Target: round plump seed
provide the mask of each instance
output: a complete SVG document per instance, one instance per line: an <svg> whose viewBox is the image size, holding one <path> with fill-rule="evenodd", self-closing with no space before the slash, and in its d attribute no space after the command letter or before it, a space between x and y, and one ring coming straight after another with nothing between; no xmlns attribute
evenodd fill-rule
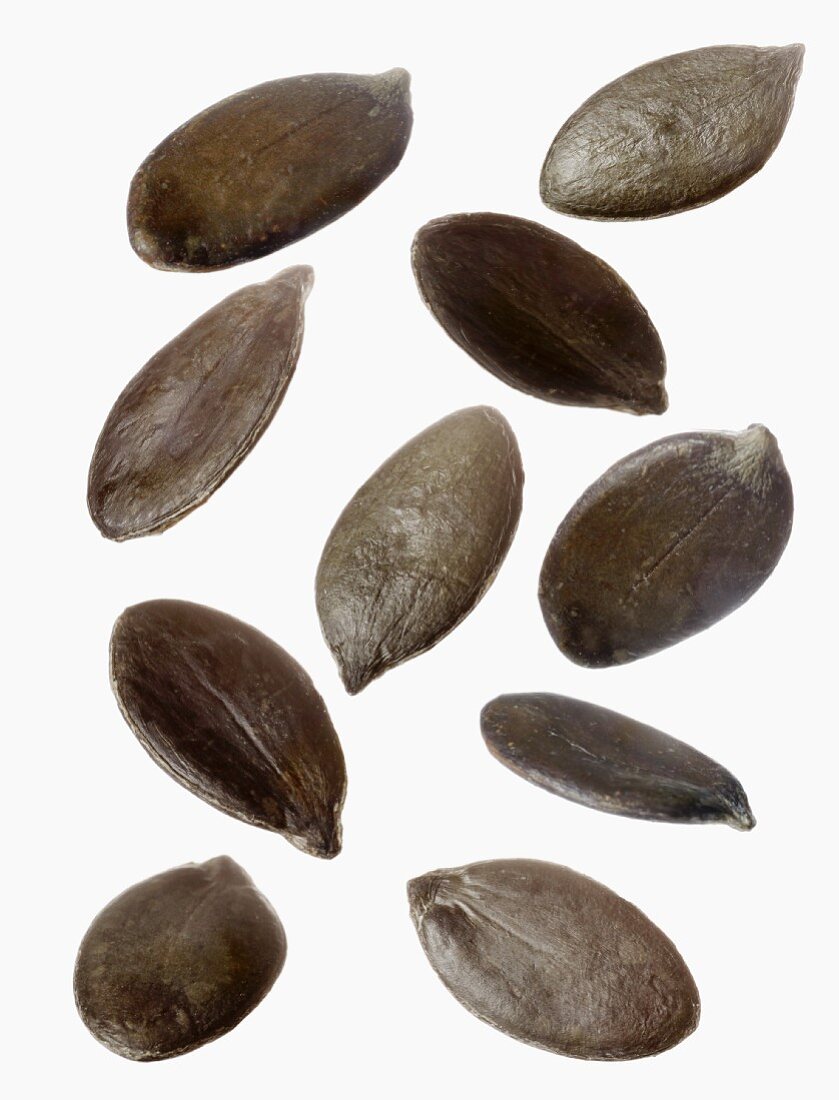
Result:
<svg viewBox="0 0 839 1100"><path fill-rule="evenodd" d="M261 1002L281 972L286 956L286 936L276 913L241 867L225 855L204 863L180 866L134 885L109 903L91 924L80 945L74 973L74 991L78 1011L91 1033L112 1052L135 1061L155 1061L186 1053L229 1032Z"/></svg>
<svg viewBox="0 0 839 1100"><path fill-rule="evenodd" d="M512 1037L553 1052L586 1059L621 1060L655 1055L677 1044L694 1030L699 1020L699 996L691 974L672 942L639 910L602 885L567 868L535 860L513 859L482 862L423 875L407 884L411 913L423 948L434 970L455 998L474 1015Z"/></svg>
<svg viewBox="0 0 839 1100"><path fill-rule="evenodd" d="M745 602L764 583L777 564L789 538L793 514L792 487L774 436L760 424L741 432L696 432L666 437L639 450L616 463L584 493L557 529L544 561L538 593L545 621L556 644L571 660L589 667L609 667L652 654L709 627Z"/></svg>

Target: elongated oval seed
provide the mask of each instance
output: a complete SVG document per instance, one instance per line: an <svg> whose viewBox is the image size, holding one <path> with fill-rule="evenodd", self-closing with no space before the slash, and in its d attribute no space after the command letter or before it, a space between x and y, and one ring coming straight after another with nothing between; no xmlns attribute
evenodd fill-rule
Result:
<svg viewBox="0 0 839 1100"><path fill-rule="evenodd" d="M145 160L133 178L128 201L128 231L133 249L151 266L165 270L204 271L224 268L269 254L308 235L342 216L369 195L400 164L412 126L408 73L400 68L377 75L315 74L267 82L234 95L204 110L167 137Z"/></svg>
<svg viewBox="0 0 839 1100"><path fill-rule="evenodd" d="M155 600L129 607L115 623L110 646L111 681L120 709L139 741L156 763L181 785L212 806L240 820L284 835L294 846L311 855L332 859L341 849L340 816L347 786L343 752L323 701L303 668L286 652L258 630L220 611L179 600Z"/></svg>
<svg viewBox="0 0 839 1100"><path fill-rule="evenodd" d="M244 287L217 304L152 357L124 389L109 414L93 453L88 480L88 510L103 536L119 541L163 531L207 500L246 457L267 428L280 405L295 370L303 334L303 308L314 277L310 267L291 267L264 283Z"/></svg>
<svg viewBox="0 0 839 1100"><path fill-rule="evenodd" d="M575 662L591 667L615 666L656 652L707 628L745 602L771 575L789 539L793 513L792 488L775 437L760 424L741 432L696 432L666 437L639 450L616 463L584 493L560 525L546 554L538 592L546 623L558 647Z"/></svg>
<svg viewBox="0 0 839 1100"><path fill-rule="evenodd" d="M508 422L493 408L475 407L455 412L420 433L389 458L357 492L340 516L327 541L319 565L316 584L317 607L322 629L348 691L354 694L389 669L431 648L468 615L491 584L509 549L521 513L523 474L518 446Z"/></svg>
<svg viewBox="0 0 839 1100"><path fill-rule="evenodd" d="M779 48L740 46L709 47L666 57L633 70L599 90L570 117L555 137L541 172L542 201L558 212L592 219L642 219L659 217L702 206L730 192L761 169L776 148L786 128L802 66L804 47L798 44Z"/></svg>
<svg viewBox="0 0 839 1100"><path fill-rule="evenodd" d="M647 313L630 288L612 268L574 242L535 223L506 215L482 213L452 215L427 223L415 236L412 254L414 272L422 298L448 335L468 354L498 378L521 391L554 403L609 408L638 414L663 412L667 407L664 349Z"/></svg>
<svg viewBox="0 0 839 1100"><path fill-rule="evenodd" d="M132 886L108 904L94 920L81 942L75 967L74 988L77 1009L90 1032L112 1052L135 1061L156 1061L186 1053L229 1032L259 1004L280 974L286 957L286 937L276 913L241 867L223 855L202 864L182 865Z"/></svg>
<svg viewBox="0 0 839 1100"><path fill-rule="evenodd" d="M724 822L739 830L749 830L756 824L743 788L730 772L692 747L656 729L592 703L547 693L501 695L485 706L481 714L481 730L489 751L504 765L533 784L575 802L606 812L646 820L685 823Z"/></svg>
<svg viewBox="0 0 839 1100"><path fill-rule="evenodd" d="M681 1041L695 1029L699 1016L699 997L692 976L671 941L636 908L604 886L565 867L533 860L514 859L489 861L430 873L408 883L411 913L424 950L434 970L455 998L474 1015L514 1038L553 1052L586 1059L619 1060L658 1054Z"/></svg>

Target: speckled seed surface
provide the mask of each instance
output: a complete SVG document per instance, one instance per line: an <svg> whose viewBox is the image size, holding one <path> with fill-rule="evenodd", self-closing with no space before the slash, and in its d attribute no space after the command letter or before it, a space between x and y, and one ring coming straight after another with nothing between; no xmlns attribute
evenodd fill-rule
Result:
<svg viewBox="0 0 839 1100"><path fill-rule="evenodd" d="M240 92L204 110L167 137L144 161L132 180L128 202L128 232L134 251L151 266L165 270L198 271L216 270L264 256L306 236L340 217L368 196L399 164L411 133L410 74L398 68L377 75L315 74L270 81Z"/></svg>
<svg viewBox="0 0 839 1100"><path fill-rule="evenodd" d="M773 572L787 543L792 528L793 500L791 483L774 435L760 424L739 432L697 432L665 437L618 461L584 493L557 529L544 561L539 584L540 602L548 630L563 653L576 662L593 668L625 663L659 651L709 627L748 600Z"/></svg>
<svg viewBox="0 0 839 1100"><path fill-rule="evenodd" d="M490 586L508 551L519 520L524 476L518 446L509 424L495 408L475 407L453 413L421 432L388 459L357 492L338 519L326 543L317 572L316 589L317 607L322 629L348 691L355 694L387 670L431 648L468 615Z"/></svg>
<svg viewBox="0 0 839 1100"><path fill-rule="evenodd" d="M613 1060L634 1059L663 1052L693 1032L699 1020L699 996L691 974L672 942L638 909L602 885L567 868L535 860L513 859L482 862L426 874L408 884L411 914L428 960L449 991L473 1014L512 1037L556 1053L587 1059Z"/></svg>
<svg viewBox="0 0 839 1100"><path fill-rule="evenodd" d="M490 752L511 771L539 787L577 803L609 813L655 821L682 823L722 822L740 830L750 830L756 823L742 786L730 772L694 748L654 728L589 702L549 693L523 693L498 696L481 710L481 731Z"/></svg>
<svg viewBox="0 0 839 1100"><path fill-rule="evenodd" d="M313 281L312 268L301 266L286 269L270 280L242 288L214 306L151 358L120 394L106 421L95 448L88 476L88 508L103 536L119 541L164 531L208 499L249 453L273 419L295 371L302 339L304 305Z"/></svg>
<svg viewBox="0 0 839 1100"><path fill-rule="evenodd" d="M212 608L179 600L154 600L129 607L116 622L111 638L110 661L112 686L124 718L153 760L181 785L211 805L237 819L279 833L305 853L332 859L341 849L341 813L346 791L346 773L342 750L325 705L305 670L283 649L255 628Z"/></svg>
<svg viewBox="0 0 839 1100"><path fill-rule="evenodd" d="M136 1061L155 1061L186 1053L229 1032L266 996L282 969L286 955L286 936L277 915L241 867L223 855L202 864L188 864L157 875L129 888L108 904L94 920L81 942L75 967L74 988L78 1011L92 1034L112 1052Z"/></svg>
<svg viewBox="0 0 839 1100"><path fill-rule="evenodd" d="M715 46L672 55L637 68L600 89L573 114L555 136L541 172L541 199L556 212L598 219L641 219L658 217L701 206L730 192L760 170L775 150L787 126L803 61L804 47L798 44L783 47Z"/></svg>
<svg viewBox="0 0 839 1100"><path fill-rule="evenodd" d="M629 286L608 264L573 241L534 222L502 214L478 213L442 217L423 226L415 237L412 254L414 272L421 296L448 335L469 355L502 381L528 394L561 404L607 408L639 414L663 412L667 407L664 349L649 316Z"/></svg>

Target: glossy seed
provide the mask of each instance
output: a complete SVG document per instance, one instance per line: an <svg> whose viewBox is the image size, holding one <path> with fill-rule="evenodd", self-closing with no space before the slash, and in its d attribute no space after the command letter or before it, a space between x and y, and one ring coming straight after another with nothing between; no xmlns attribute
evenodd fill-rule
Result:
<svg viewBox="0 0 839 1100"><path fill-rule="evenodd" d="M671 941L639 910L602 885L567 868L536 860L514 859L483 862L424 875L407 884L411 914L429 962L453 996L474 1015L513 1038L556 1053L587 1059L622 1060L657 1054L680 1042L696 1028L699 1016L699 996L691 974Z"/></svg>
<svg viewBox="0 0 839 1100"><path fill-rule="evenodd" d="M775 437L761 424L740 432L697 432L665 437L620 460L586 491L560 525L546 554L538 592L546 623L558 647L573 661L593 668L622 664L656 652L709 627L745 602L771 575L789 539L793 514L792 488Z"/></svg>
<svg viewBox="0 0 839 1100"><path fill-rule="evenodd" d="M231 1031L261 1002L282 970L286 955L286 936L277 915L241 867L225 855L201 864L188 864L157 875L127 889L98 914L82 940L75 967L74 990L78 1011L93 1036L116 1054L137 1061L156 1061L184 1054Z"/></svg>
<svg viewBox="0 0 839 1100"><path fill-rule="evenodd" d="M317 606L322 628L347 690L354 694L389 669L431 648L467 616L490 586L509 549L521 512L523 473L517 442L507 421L493 408L475 407L455 412L420 433L389 458L357 492L340 516L327 541L319 565L316 584Z"/></svg>
<svg viewBox="0 0 839 1100"><path fill-rule="evenodd" d="M577 803L609 813L655 821L683 823L723 822L739 830L749 830L756 824L742 786L729 771L690 746L658 730L600 706L555 694L531 693L499 696L482 709L481 732L491 753L510 770L539 787Z"/></svg>
<svg viewBox="0 0 839 1100"><path fill-rule="evenodd" d="M777 147L788 122L803 61L804 47L798 44L782 47L721 46L699 49L660 59L629 72L595 93L566 122L555 137L541 172L542 201L558 212L592 219L642 219L659 217L702 206L730 192L760 170Z"/></svg>
<svg viewBox="0 0 839 1100"><path fill-rule="evenodd" d="M164 531L207 500L246 457L267 428L280 405L295 370L303 334L303 308L314 278L310 267L291 267L268 281L240 289L209 310L151 358L125 388L109 414L94 451L88 478L88 510L103 536L119 541Z"/></svg>
<svg viewBox="0 0 839 1100"><path fill-rule="evenodd" d="M412 125L408 73L400 68L377 75L315 74L267 82L238 93L204 110L171 134L146 159L133 177L128 202L128 227L131 244L140 257L156 269L187 271L217 270L264 256L311 234L349 211L370 194L397 167L405 151Z"/></svg>
<svg viewBox="0 0 839 1100"><path fill-rule="evenodd" d="M129 607L115 623L110 646L111 683L124 718L153 760L187 790L232 817L283 835L295 846L308 854L332 859L341 849L340 816L347 786L343 752L323 701L305 671L289 654L256 629L215 609L177 600L155 600Z"/></svg>
<svg viewBox="0 0 839 1100"><path fill-rule="evenodd" d="M659 336L631 288L603 261L571 240L535 223L506 215L482 213L453 215L432 221L419 230L414 240L412 256L414 272L422 298L445 331L469 355L499 379L528 394L560 404L607 408L639 414L663 412L668 406L664 385L665 357Z"/></svg>

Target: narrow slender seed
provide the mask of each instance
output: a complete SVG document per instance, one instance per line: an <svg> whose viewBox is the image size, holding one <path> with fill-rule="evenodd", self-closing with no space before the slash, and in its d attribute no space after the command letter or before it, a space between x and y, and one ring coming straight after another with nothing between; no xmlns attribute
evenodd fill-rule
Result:
<svg viewBox="0 0 839 1100"><path fill-rule="evenodd" d="M760 424L739 432L697 432L665 437L618 461L584 493L555 532L541 571L539 598L548 629L560 649L573 661L591 667L607 667L652 654L709 627L748 600L772 573L789 539L793 514L792 486L774 436Z"/></svg>
<svg viewBox="0 0 839 1100"><path fill-rule="evenodd" d="M346 789L346 773L341 747L323 701L305 671L290 655L255 628L214 609L178 600L155 600L129 607L115 623L110 646L111 683L124 718L153 760L181 785L212 806L240 820L284 835L294 846L311 855L332 859L341 849L340 816Z"/></svg>
<svg viewBox="0 0 839 1100"><path fill-rule="evenodd" d="M184 271L213 271L264 256L300 239L339 218L363 200L397 167L405 151L412 125L408 73L400 68L377 75L316 74L271 81L238 93L211 106L174 131L147 157L132 179L127 212L130 243L141 258L155 268Z"/></svg>
<svg viewBox="0 0 839 1100"><path fill-rule="evenodd" d="M286 936L276 913L241 867L223 855L202 864L188 864L157 875L125 890L98 914L82 940L75 967L74 990L78 1011L93 1036L115 1054L137 1061L156 1061L186 1053L229 1032L247 1016L268 993L281 971L286 957Z"/></svg>
<svg viewBox="0 0 839 1100"><path fill-rule="evenodd" d="M639 414L663 412L667 407L664 349L647 313L630 288L610 266L569 239L532 222L498 213L457 214L432 221L420 229L414 240L412 256L414 271L421 296L445 331L469 355L499 379L528 394L559 404L609 408Z"/></svg>
<svg viewBox="0 0 839 1100"><path fill-rule="evenodd" d="M723 822L739 830L753 829L755 821L742 786L729 771L692 747L664 733L611 710L568 697L544 693L501 695L485 706L481 714L481 730L489 751L506 767L537 786L575 802L605 812L649 820L685 823Z"/></svg>
<svg viewBox="0 0 839 1100"><path fill-rule="evenodd" d="M455 412L420 433L393 455L361 487L339 517L325 545L317 573L316 598L322 629L348 691L354 694L389 669L433 647L468 615L489 588L509 549L521 512L523 473L518 446L508 422L493 408L475 407Z"/></svg>
<svg viewBox="0 0 839 1100"><path fill-rule="evenodd" d="M88 510L103 536L119 541L164 531L207 500L249 454L274 417L294 373L302 341L304 305L314 279L311 267L292 267L263 283L245 287L221 301L153 356L125 388L111 410L96 445L88 477Z"/></svg>
<svg viewBox="0 0 839 1100"><path fill-rule="evenodd" d="M658 1054L681 1041L695 1029L699 1018L699 996L691 974L671 941L639 910L602 885L567 868L536 860L514 859L483 862L424 875L407 884L411 914L429 962L453 996L474 1015L513 1038L553 1052L586 1059L623 1060Z"/></svg>
<svg viewBox="0 0 839 1100"><path fill-rule="evenodd" d="M565 123L553 141L542 170L541 193L544 203L557 212L593 219L642 219L659 217L702 206L730 192L760 170L777 147L788 122L803 61L804 47L799 44L782 47L723 46L702 48L660 59L629 72L595 93Z"/></svg>

